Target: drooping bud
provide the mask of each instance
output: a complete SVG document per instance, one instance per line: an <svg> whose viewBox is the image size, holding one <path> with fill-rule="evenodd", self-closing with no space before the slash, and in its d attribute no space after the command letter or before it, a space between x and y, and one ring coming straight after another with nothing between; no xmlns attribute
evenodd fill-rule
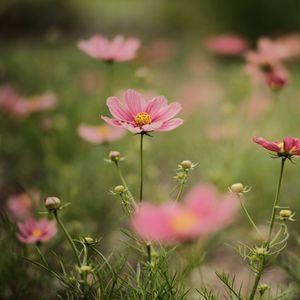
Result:
<svg viewBox="0 0 300 300"><path fill-rule="evenodd" d="M50 211L54 211L60 208L61 204L61 200L59 198L55 197L48 197L44 200L44 204L46 208Z"/></svg>
<svg viewBox="0 0 300 300"><path fill-rule="evenodd" d="M114 187L114 191L116 194L120 194L120 196L123 192L124 194L125 188L123 185L118 185Z"/></svg>

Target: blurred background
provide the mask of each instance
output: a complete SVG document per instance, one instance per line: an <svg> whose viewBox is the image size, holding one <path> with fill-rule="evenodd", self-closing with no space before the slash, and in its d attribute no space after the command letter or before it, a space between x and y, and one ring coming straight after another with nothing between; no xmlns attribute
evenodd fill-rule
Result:
<svg viewBox="0 0 300 300"><path fill-rule="evenodd" d="M242 37L250 49L255 49L260 36L274 38L300 33L300 2L295 0L230 0L225 3L221 0L160 1L116 0L87 1L79 0L1 0L0 5L0 99L38 99L42 96L51 98L49 108L19 118L4 110L0 111L0 208L7 211L9 197L25 193L35 200L35 217L42 208L45 196L57 196L64 202L72 202L63 215L73 234L103 237L101 248L108 254L116 244L122 247L120 228L127 225L118 200L108 192L120 183L114 166L104 161L110 150L119 150L126 159L120 164L133 192L137 196L139 181L139 139L129 133L123 138L109 145L91 144L77 134L79 124L102 125L100 114L108 114L105 102L111 94L122 95L121 91L131 88L137 89L149 98L153 95L163 95L170 101L180 101L184 107L180 115L185 121L184 125L169 133L156 133L145 141L145 159L146 169L145 199L158 202L174 198L175 174L178 163L185 159L200 163L189 179L186 191L201 181L211 181L223 194L233 182L241 182L253 188L247 196L247 205L259 224L265 222L270 213L279 170L279 160L269 158L269 154L251 141L255 134L276 141L287 135L299 137L299 91L300 68L298 59L286 63L290 73L288 84L280 93L275 93L266 85L256 86L245 72L245 60L243 55L225 55L207 46L207 39L215 35L232 34ZM138 37L142 43L135 60L114 64L114 79L110 80L105 64L86 55L76 47L78 40L87 39L96 33L111 38L118 34ZM300 210L299 162L295 165L287 164L283 185L283 201L296 211ZM204 242L200 251L215 250L226 241L242 238L249 228L246 218L240 217L232 228ZM3 279L9 271L14 276L20 276L20 265L25 273L26 265L17 258L13 261L1 254L1 275ZM208 261L217 265L225 250L209 251ZM1 244L18 246L13 230L11 235L2 235ZM14 281L3 287L3 299L10 299ZM39 289L29 291L23 286L21 299L34 295ZM293 233L299 229L299 222L294 222ZM61 246L58 238L54 243L58 250Z"/></svg>

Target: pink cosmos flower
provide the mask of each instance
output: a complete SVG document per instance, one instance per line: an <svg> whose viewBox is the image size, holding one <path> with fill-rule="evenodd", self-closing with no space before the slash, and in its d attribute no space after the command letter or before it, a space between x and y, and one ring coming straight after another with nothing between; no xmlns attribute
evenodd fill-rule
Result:
<svg viewBox="0 0 300 300"><path fill-rule="evenodd" d="M114 118L109 118L102 115L102 119L110 125L126 129L134 133L145 133L153 131L159 131L161 132L173 130L182 124L184 120L177 118L172 118L181 110L181 106L179 103L175 102L168 105L166 98L162 96L155 97L149 101L146 101L142 95L134 90L127 90L124 94L125 104L121 103L117 97L109 97L107 101L107 105L111 113Z"/></svg>
<svg viewBox="0 0 300 300"><path fill-rule="evenodd" d="M266 149L272 151L272 152L276 152L279 157L285 157L289 158L295 155L300 157L300 139L291 137L285 137L282 142L270 142L265 139L261 137L256 137L252 140L256 143L260 145Z"/></svg>
<svg viewBox="0 0 300 300"><path fill-rule="evenodd" d="M29 218L22 223L18 223L18 226L19 232L17 235L18 239L22 242L26 244L42 243L46 242L56 235L56 231L57 233L56 223L45 218L39 219L41 220L36 220L32 218Z"/></svg>
<svg viewBox="0 0 300 300"><path fill-rule="evenodd" d="M140 41L136 38L131 37L126 39L121 35L117 35L111 42L108 39L101 35L97 35L92 37L88 40L83 40L78 42L78 46L81 50L87 54L92 57L100 60L111 61L116 61L121 62L130 60L134 58L138 49L140 46Z"/></svg>
<svg viewBox="0 0 300 300"><path fill-rule="evenodd" d="M280 75L274 74L270 74L266 76L266 81L271 90L275 91L275 92L279 91L284 88L284 87L287 83L287 82L286 78L281 77Z"/></svg>
<svg viewBox="0 0 300 300"><path fill-rule="evenodd" d="M208 49L214 53L222 55L233 56L239 55L243 53L248 47L248 44L246 40L242 37L238 35L231 34L227 34L225 35L218 35L210 37L206 40L205 44Z"/></svg>
<svg viewBox="0 0 300 300"><path fill-rule="evenodd" d="M8 212L15 218L20 219L26 217L27 217L31 214L31 210L33 206L33 203L31 197L27 194L23 193L21 194L12 196L8 198L7 203Z"/></svg>
<svg viewBox="0 0 300 300"><path fill-rule="evenodd" d="M24 117L28 115L33 113L50 109L56 106L56 97L54 93L50 92L34 97L30 99L26 99L19 95L17 93L12 87L8 86L0 87L0 109L1 109L10 115L14 117Z"/></svg>
<svg viewBox="0 0 300 300"><path fill-rule="evenodd" d="M161 205L156 205L145 202L138 207L132 218L131 223L134 230L138 235L147 240L160 242L169 244L195 239L201 236L213 233L228 225L233 222L236 216L239 206L233 195L229 194L223 196L219 196L214 186L210 184L199 184L192 189L182 203L168 202Z"/></svg>
<svg viewBox="0 0 300 300"><path fill-rule="evenodd" d="M266 38L261 38L258 42L258 46L256 51L248 51L245 56L247 63L246 68L246 72L252 77L254 81L261 82L261 81L266 82L266 78L271 75L274 76L279 77L286 82L288 78L288 72L283 64L283 60L285 56L282 48L275 44L270 40Z"/></svg>
<svg viewBox="0 0 300 300"><path fill-rule="evenodd" d="M104 124L104 125L97 126L93 126L85 124L80 124L77 131L80 137L85 140L93 144L97 144L108 143L121 139L126 133L126 131L122 128L115 127Z"/></svg>

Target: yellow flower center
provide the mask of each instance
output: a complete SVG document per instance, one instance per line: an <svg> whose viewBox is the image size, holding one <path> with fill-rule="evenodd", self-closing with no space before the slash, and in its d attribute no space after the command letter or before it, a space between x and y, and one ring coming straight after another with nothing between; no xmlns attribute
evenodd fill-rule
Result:
<svg viewBox="0 0 300 300"><path fill-rule="evenodd" d="M105 136L105 137L109 135L110 131L110 128L109 127L105 125L102 125L98 127L98 131L100 135Z"/></svg>
<svg viewBox="0 0 300 300"><path fill-rule="evenodd" d="M285 152L284 149L284 143L282 142L280 143L278 143L278 147L280 148L279 152L284 153Z"/></svg>
<svg viewBox="0 0 300 300"><path fill-rule="evenodd" d="M38 229L34 229L32 232L32 236L36 238L40 238L43 234L42 230Z"/></svg>
<svg viewBox="0 0 300 300"><path fill-rule="evenodd" d="M184 212L183 212L178 215L171 220L171 227L178 232L184 232L192 228L196 225L198 221L196 216L191 212L186 212L188 211Z"/></svg>
<svg viewBox="0 0 300 300"><path fill-rule="evenodd" d="M135 117L134 120L136 124L136 125L140 126L140 127L144 125L151 124L152 120L150 115L146 112L142 112L138 113Z"/></svg>

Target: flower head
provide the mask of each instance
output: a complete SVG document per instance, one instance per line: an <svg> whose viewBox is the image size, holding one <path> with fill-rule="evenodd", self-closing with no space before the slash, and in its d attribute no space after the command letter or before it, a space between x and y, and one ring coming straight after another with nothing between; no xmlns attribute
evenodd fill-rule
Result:
<svg viewBox="0 0 300 300"><path fill-rule="evenodd" d="M283 157L290 158L293 156L300 156L300 139L291 137L285 137L282 142L270 142L261 137L256 137L252 140L256 143L260 145L266 149L272 151L272 152L276 152L279 157Z"/></svg>
<svg viewBox="0 0 300 300"><path fill-rule="evenodd" d="M168 202L161 205L156 205L145 202L140 205L136 211L132 219L132 226L136 233L146 240L155 241L166 243L174 243L198 238L198 237L212 233L224 227L233 221L238 208L238 205L231 195L222 196L218 196L214 187L209 184L200 184L190 192L182 203Z"/></svg>
<svg viewBox="0 0 300 300"><path fill-rule="evenodd" d="M271 90L274 90L272 91L277 92L283 89L287 83L287 79L286 78L276 74L270 74L266 76L266 81Z"/></svg>
<svg viewBox="0 0 300 300"><path fill-rule="evenodd" d="M17 235L18 239L22 242L26 244L42 243L46 242L52 238L56 233L57 232L56 223L45 218L38 220L32 219L34 218L29 218L22 223L18 223L18 227L19 231Z"/></svg>
<svg viewBox="0 0 300 300"><path fill-rule="evenodd" d="M137 50L140 46L140 41L136 38L131 37L126 39L121 35L114 37L111 42L105 37L101 35L97 35L92 37L88 40L83 40L78 42L78 47L84 52L90 56L96 59L107 61L119 61L117 62L127 61L133 59L136 55Z"/></svg>
<svg viewBox="0 0 300 300"><path fill-rule="evenodd" d="M134 133L145 133L153 131L169 131L175 129L183 123L183 120L178 118L172 118L181 110L181 106L179 103L175 102L168 105L166 98L162 96L155 97L149 101L146 101L142 95L134 90L127 90L124 94L125 104L121 103L117 97L108 97L107 103L109 110L114 118L109 118L102 115L102 119L112 126L124 128Z"/></svg>
<svg viewBox="0 0 300 300"><path fill-rule="evenodd" d="M80 137L85 140L93 144L98 144L109 143L120 139L124 136L126 132L124 129L106 125L106 124L98 126L93 126L85 124L80 124L77 130L77 131Z"/></svg>
<svg viewBox="0 0 300 300"><path fill-rule="evenodd" d="M32 199L28 194L24 193L16 195L15 195L8 198L7 203L7 207L9 212L14 218L21 219L30 215L34 204Z"/></svg>

